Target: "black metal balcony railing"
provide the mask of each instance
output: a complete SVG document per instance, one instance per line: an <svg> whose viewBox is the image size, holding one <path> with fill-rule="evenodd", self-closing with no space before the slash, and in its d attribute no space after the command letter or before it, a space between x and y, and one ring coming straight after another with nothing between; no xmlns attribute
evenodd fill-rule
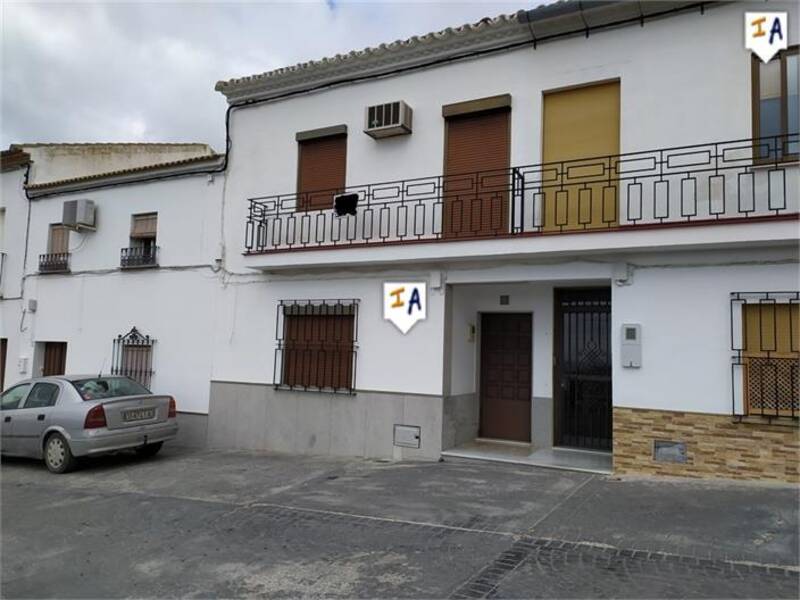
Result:
<svg viewBox="0 0 800 600"><path fill-rule="evenodd" d="M39 258L39 273L61 273L69 271L69 265L70 253L49 253L47 254L41 254Z"/></svg>
<svg viewBox="0 0 800 600"><path fill-rule="evenodd" d="M525 166L452 176L437 176L370 184L315 192L285 194L250 198L245 233L245 251L249 254L305 248L317 248L462 239L499 238L508 236L626 229L797 215L800 193L796 168L800 136L795 135L717 142ZM354 194L358 196L356 213L338 217L333 208L335 195ZM331 208L308 210L323 203Z"/></svg>
<svg viewBox="0 0 800 600"><path fill-rule="evenodd" d="M120 262L122 268L131 268L154 267L158 265L158 246L151 246L147 247L130 247L121 249Z"/></svg>

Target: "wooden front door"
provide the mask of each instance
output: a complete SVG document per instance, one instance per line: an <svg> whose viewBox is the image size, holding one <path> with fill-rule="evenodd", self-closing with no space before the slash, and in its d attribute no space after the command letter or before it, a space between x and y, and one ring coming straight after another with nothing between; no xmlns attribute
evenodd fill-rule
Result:
<svg viewBox="0 0 800 600"><path fill-rule="evenodd" d="M586 229L610 227L619 223L617 188L612 170L619 151L620 125L620 83L616 81L545 93L543 101L543 162L548 164L544 169L544 202L542 219L544 231L572 231Z"/></svg>
<svg viewBox="0 0 800 600"><path fill-rule="evenodd" d="M448 117L446 123L445 170L443 208L443 237L452 238L491 236L508 233L510 170L510 111L506 109Z"/></svg>
<svg viewBox="0 0 800 600"><path fill-rule="evenodd" d="M480 374L480 437L530 442L531 434L532 339L532 315L513 313L485 313L481 315Z"/></svg>
<svg viewBox="0 0 800 600"><path fill-rule="evenodd" d="M42 370L42 376L46 376L61 375L65 374L67 342L45 342L43 363Z"/></svg>
<svg viewBox="0 0 800 600"><path fill-rule="evenodd" d="M611 314L610 288L597 289L557 290L555 301L555 343L554 378L555 396L554 401L556 445L599 450L611 450L612 436L612 396L610 334Z"/></svg>

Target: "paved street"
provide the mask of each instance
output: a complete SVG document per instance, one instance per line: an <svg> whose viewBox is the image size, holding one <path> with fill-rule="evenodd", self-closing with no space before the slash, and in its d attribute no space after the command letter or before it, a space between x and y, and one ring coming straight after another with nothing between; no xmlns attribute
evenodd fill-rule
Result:
<svg viewBox="0 0 800 600"><path fill-rule="evenodd" d="M2 465L2 597L376 597L455 598L596 597L688 597L795 598L798 594L798 489L784 486L642 479L623 481L589 474L476 462L400 463L246 453L194 451L172 447L150 461L122 455L95 460L81 470L65 476L52 476L37 462L8 459Z"/></svg>

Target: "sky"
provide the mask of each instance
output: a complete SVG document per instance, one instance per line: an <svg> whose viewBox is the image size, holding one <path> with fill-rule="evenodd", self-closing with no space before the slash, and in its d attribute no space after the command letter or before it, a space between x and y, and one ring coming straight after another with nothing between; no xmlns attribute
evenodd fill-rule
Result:
<svg viewBox="0 0 800 600"><path fill-rule="evenodd" d="M224 150L224 97L213 89L217 81L269 71L276 68L459 25L538 4L529 0L481 2L440 1L436 2L345 2L341 0L322 0L302 2L157 2L53 3L0 1L2 35L0 41L0 147L7 148L10 143L55 142L207 142L219 151Z"/></svg>

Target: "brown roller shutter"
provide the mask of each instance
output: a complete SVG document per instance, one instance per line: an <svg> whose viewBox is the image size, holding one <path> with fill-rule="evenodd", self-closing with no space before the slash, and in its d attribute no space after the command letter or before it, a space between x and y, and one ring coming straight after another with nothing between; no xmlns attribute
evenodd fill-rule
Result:
<svg viewBox="0 0 800 600"><path fill-rule="evenodd" d="M333 195L342 191L345 186L346 164L346 153L347 135L337 135L307 140L299 142L298 191L297 210L311 210L333 208Z"/></svg>
<svg viewBox="0 0 800 600"><path fill-rule="evenodd" d="M498 110L452 117L446 120L446 134L443 233L444 237L453 238L498 235L508 233L508 192L510 184L510 109L504 108Z"/></svg>
<svg viewBox="0 0 800 600"><path fill-rule="evenodd" d="M283 384L294 387L346 389L352 388L352 374L354 354L354 330L355 320L353 315L286 315L284 325Z"/></svg>

